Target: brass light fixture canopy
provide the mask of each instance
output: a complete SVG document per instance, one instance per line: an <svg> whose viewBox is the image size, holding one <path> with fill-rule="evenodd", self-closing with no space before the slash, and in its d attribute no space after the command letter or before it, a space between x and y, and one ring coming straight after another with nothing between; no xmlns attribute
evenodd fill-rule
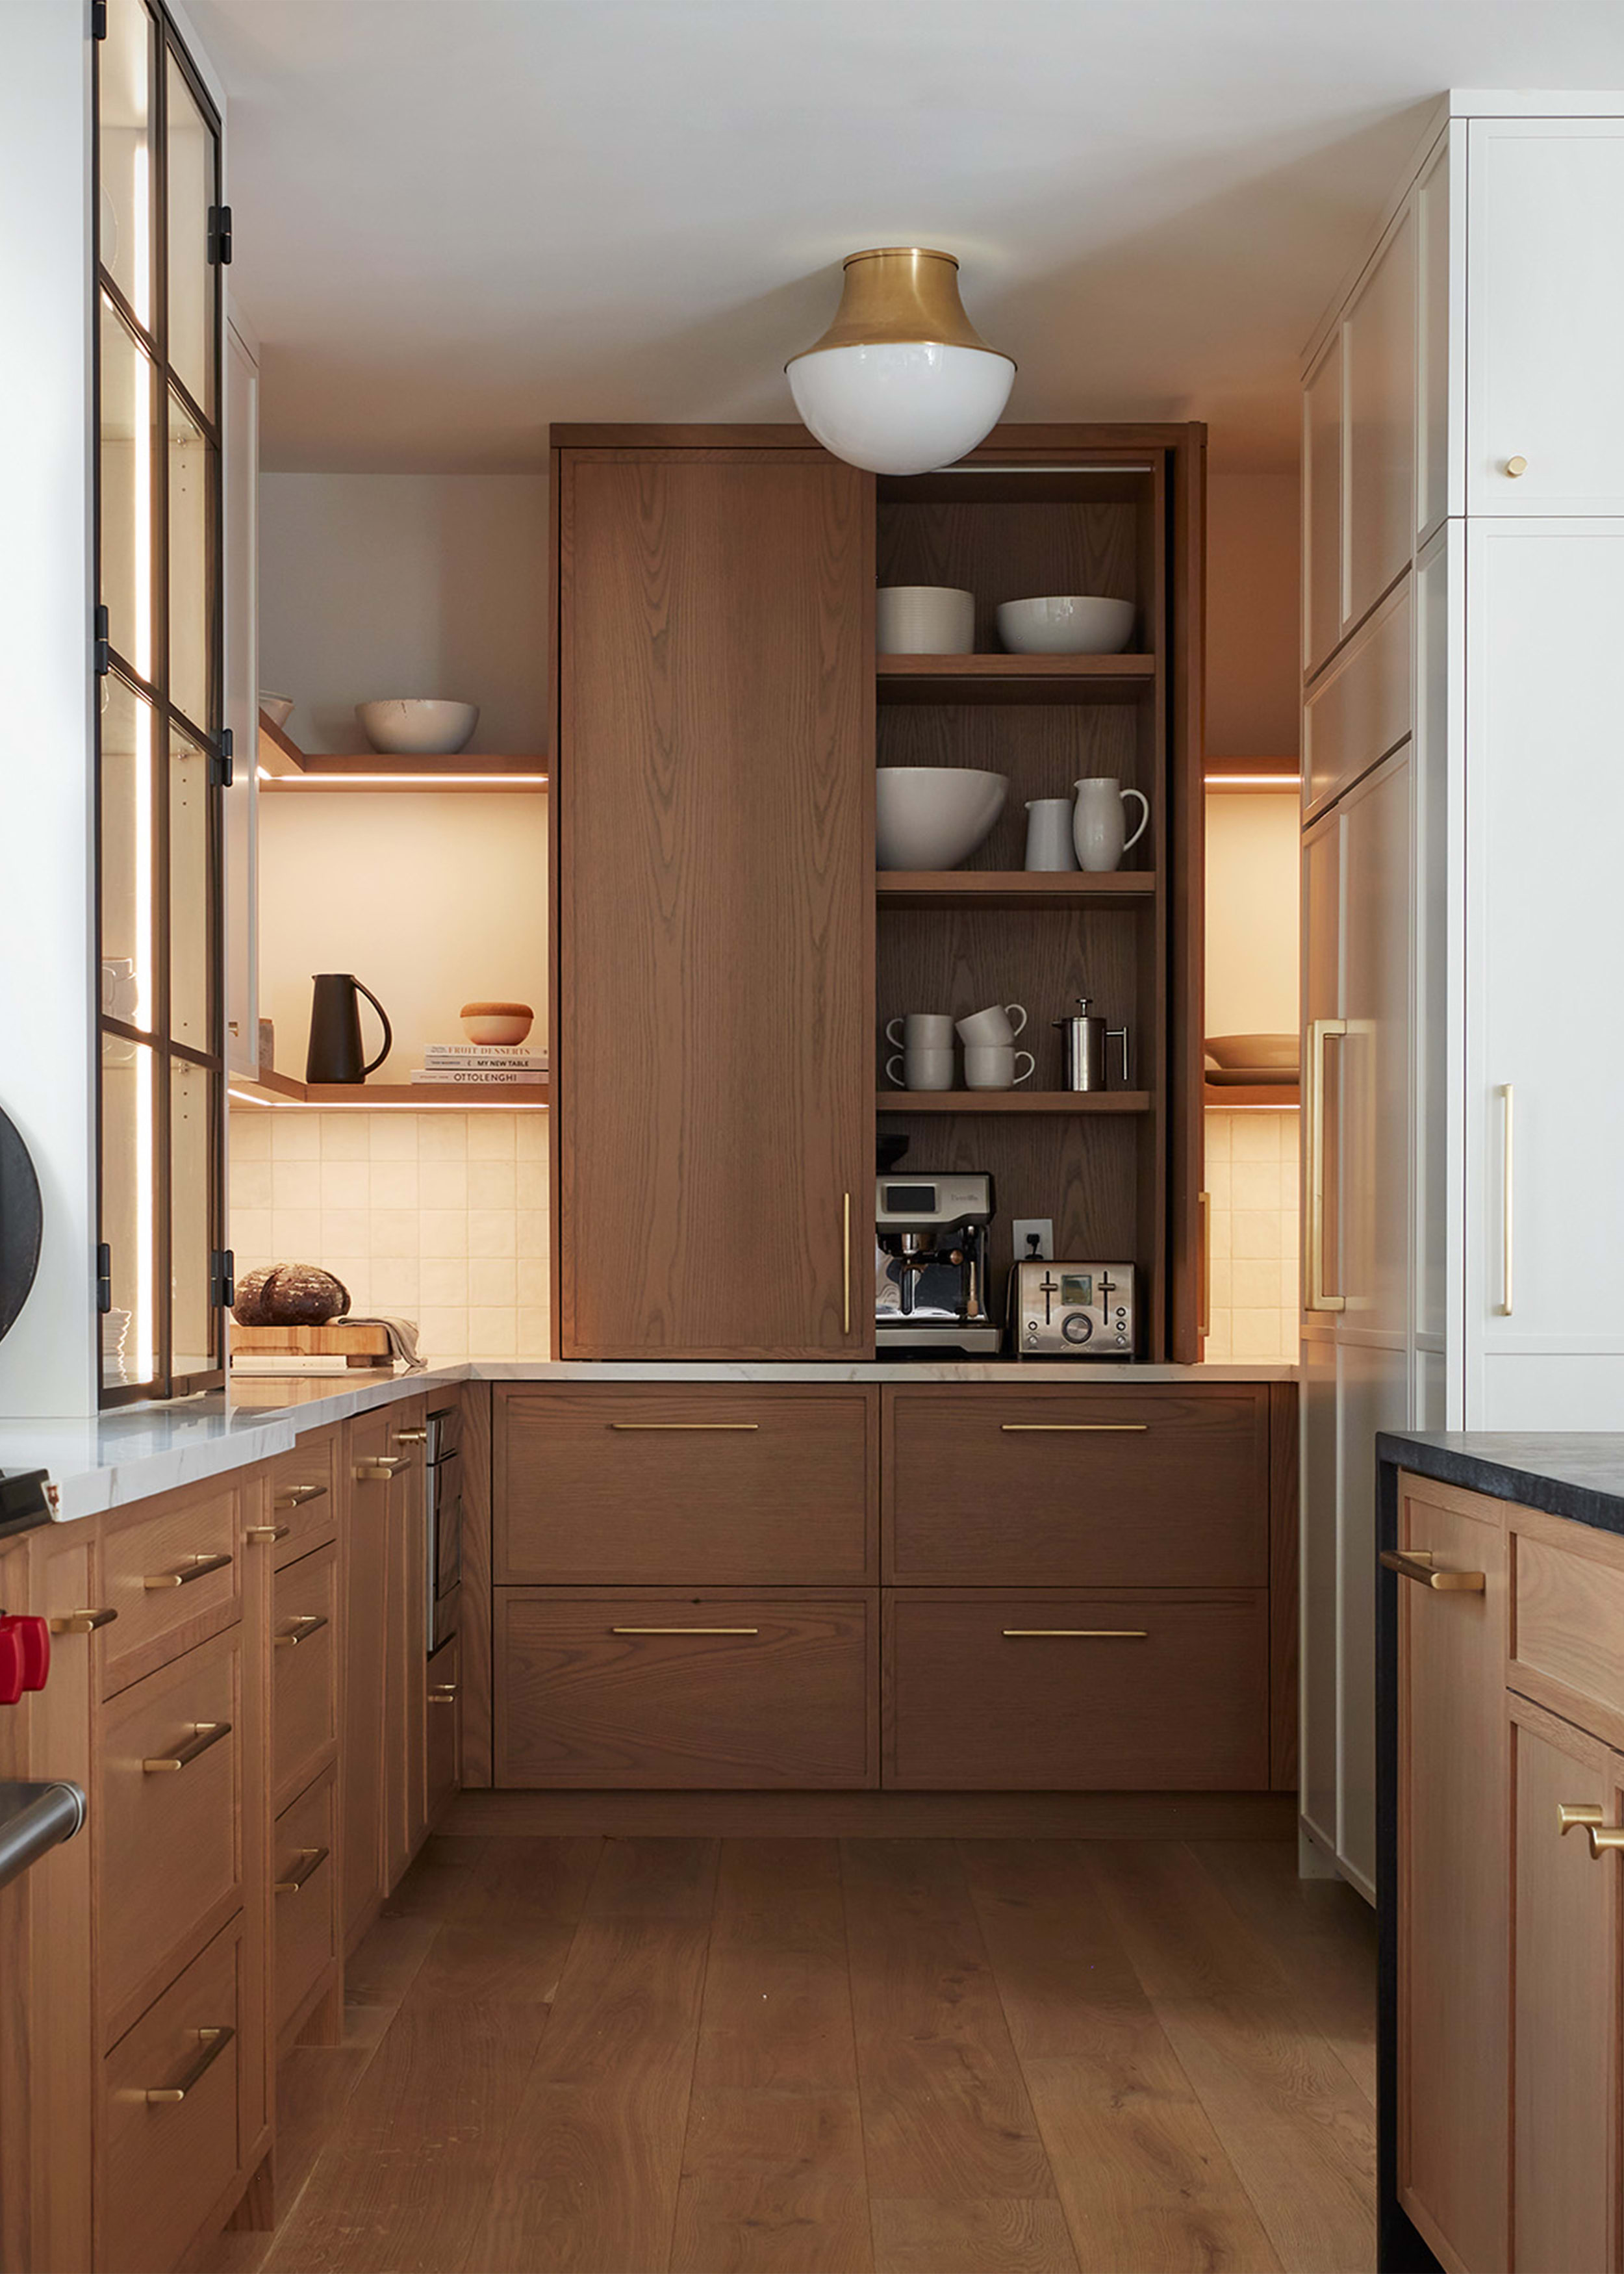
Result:
<svg viewBox="0 0 1624 2274"><path fill-rule="evenodd" d="M866 249L845 260L843 295L832 325L811 347L791 358L786 367L797 410L815 438L834 455L865 470L883 474L908 475L951 463L982 440L1002 415L1016 373L1012 359L989 346L971 325L959 299L958 260L949 252L921 246Z"/></svg>
<svg viewBox="0 0 1624 2274"><path fill-rule="evenodd" d="M885 247L857 252L845 260L842 298L832 324L802 355L853 346L923 343L958 346L996 354L971 325L959 297L958 258L943 251L917 247Z"/></svg>

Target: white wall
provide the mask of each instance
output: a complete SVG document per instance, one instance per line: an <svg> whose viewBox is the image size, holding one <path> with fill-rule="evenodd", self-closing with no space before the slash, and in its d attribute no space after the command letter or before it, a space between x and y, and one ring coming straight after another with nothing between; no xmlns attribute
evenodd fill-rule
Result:
<svg viewBox="0 0 1624 2274"><path fill-rule="evenodd" d="M1300 544L1298 478L1293 471L1281 474L1211 474L1208 480L1206 751L1209 758L1293 756L1299 749L1298 571Z"/></svg>
<svg viewBox="0 0 1624 2274"><path fill-rule="evenodd" d="M509 756L546 751L547 482L545 477L281 473L263 477L260 497L260 687L297 700L288 731L301 747L325 753L365 750L353 705L379 697L434 697L477 703L482 714L470 749Z"/></svg>
<svg viewBox="0 0 1624 2274"><path fill-rule="evenodd" d="M1206 800L1207 1034L1296 1033L1299 1018L1298 866L1300 809L1296 787L1282 792L1210 793Z"/></svg>
<svg viewBox="0 0 1624 2274"><path fill-rule="evenodd" d="M30 1147L43 1190L45 1224L40 1276L17 1325L0 1346L0 1415L88 1415L95 1407L93 909L91 900L93 721L89 647L93 599L90 511L89 44L84 8L37 3L7 10L0 84L0 292L8 344L0 360L0 686L4 691L4 733L0 738L0 811L5 815L11 850L0 903L0 1101Z"/></svg>

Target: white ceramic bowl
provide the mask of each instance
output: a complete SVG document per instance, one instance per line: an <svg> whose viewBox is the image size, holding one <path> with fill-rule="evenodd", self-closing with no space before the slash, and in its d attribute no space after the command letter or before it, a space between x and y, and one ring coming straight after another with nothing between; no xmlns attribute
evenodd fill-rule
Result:
<svg viewBox="0 0 1624 2274"><path fill-rule="evenodd" d="M357 704L356 714L373 750L392 755L453 755L462 750L471 737L479 716L478 706L464 703L437 699L392 698Z"/></svg>
<svg viewBox="0 0 1624 2274"><path fill-rule="evenodd" d="M258 695L258 707L278 729L284 727L295 704L295 698L262 692Z"/></svg>
<svg viewBox="0 0 1624 2274"><path fill-rule="evenodd" d="M1016 653L1049 654L1105 654L1123 651L1132 633L1136 612L1132 602L1102 597L1071 595L1025 599L1000 603L996 613L999 636L1005 651Z"/></svg>
<svg viewBox="0 0 1624 2274"><path fill-rule="evenodd" d="M877 769L876 821L876 863L881 870L940 870L954 869L971 856L987 839L1004 809L1009 780L1003 774L964 768L881 767Z"/></svg>
<svg viewBox="0 0 1624 2274"><path fill-rule="evenodd" d="M952 587L910 586L880 587L876 593L876 652L883 654L957 654L974 651L974 594Z"/></svg>

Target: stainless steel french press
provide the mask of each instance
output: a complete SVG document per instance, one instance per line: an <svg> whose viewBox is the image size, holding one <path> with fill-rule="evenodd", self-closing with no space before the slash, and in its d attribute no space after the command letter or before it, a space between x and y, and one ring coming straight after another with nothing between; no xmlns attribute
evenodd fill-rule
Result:
<svg viewBox="0 0 1624 2274"><path fill-rule="evenodd" d="M1103 1016L1089 1014L1089 998L1080 997L1078 1013L1051 1022L1063 1033L1064 1055L1064 1087L1071 1091L1092 1091L1108 1088L1107 1061L1109 1044L1114 1041L1120 1044L1122 1088L1131 1088L1128 1028L1110 1028Z"/></svg>

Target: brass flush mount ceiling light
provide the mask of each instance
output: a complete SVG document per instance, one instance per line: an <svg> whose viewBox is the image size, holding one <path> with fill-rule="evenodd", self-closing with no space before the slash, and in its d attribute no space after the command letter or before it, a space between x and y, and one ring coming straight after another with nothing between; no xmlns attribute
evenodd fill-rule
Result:
<svg viewBox="0 0 1624 2274"><path fill-rule="evenodd" d="M974 447L997 421L1008 398L1016 368L1012 359L989 348L971 326L959 300L957 259L948 253L914 246L860 251L845 260L843 295L834 321L820 340L786 365L795 404L807 427L833 455L866 470L886 474L914 474L949 464Z"/></svg>

